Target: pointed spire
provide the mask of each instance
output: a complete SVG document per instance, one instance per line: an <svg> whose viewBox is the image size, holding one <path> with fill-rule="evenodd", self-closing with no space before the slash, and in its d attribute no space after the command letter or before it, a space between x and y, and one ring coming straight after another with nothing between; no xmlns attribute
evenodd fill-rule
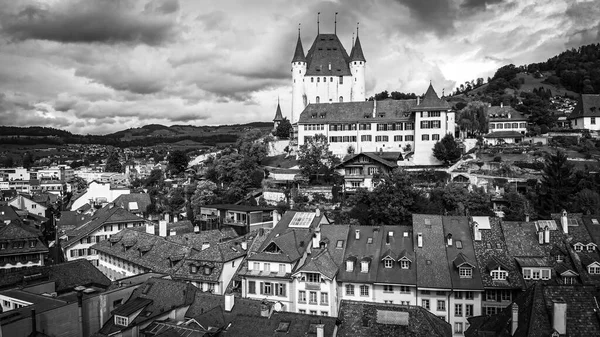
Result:
<svg viewBox="0 0 600 337"><path fill-rule="evenodd" d="M338 35L337 34L337 16L338 12L335 12L334 21L334 34Z"/></svg>
<svg viewBox="0 0 600 337"><path fill-rule="evenodd" d="M276 114L274 120L272 121L279 121L283 120L283 118L280 106L279 99L279 95L278 97L278 102L276 110Z"/></svg>
<svg viewBox="0 0 600 337"><path fill-rule="evenodd" d="M296 47L292 62L306 62L306 60L300 36L300 25L299 23L298 32L298 38Z"/></svg>
<svg viewBox="0 0 600 337"><path fill-rule="evenodd" d="M351 51L350 57L350 61L361 61L366 62L366 60L363 53L359 38L358 31L358 22L357 24L357 28L356 39L354 40L354 44Z"/></svg>
<svg viewBox="0 0 600 337"><path fill-rule="evenodd" d="M447 109L451 106L444 100L439 97L430 82L430 84L423 98L418 106L418 109Z"/></svg>

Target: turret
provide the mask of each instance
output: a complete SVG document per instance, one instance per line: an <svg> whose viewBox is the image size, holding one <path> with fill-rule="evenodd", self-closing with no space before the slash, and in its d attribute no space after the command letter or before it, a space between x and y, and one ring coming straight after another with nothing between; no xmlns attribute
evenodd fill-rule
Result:
<svg viewBox="0 0 600 337"><path fill-rule="evenodd" d="M293 81L292 88L292 106L291 123L295 123L306 106L306 97L304 89L304 75L306 74L307 62L304 52L300 36L300 30L298 30L298 37L294 55L292 61L292 77Z"/></svg>
<svg viewBox="0 0 600 337"><path fill-rule="evenodd" d="M352 83L352 101L365 101L365 72L366 60L363 53L361 44L358 35L358 28L357 30L357 36L354 45L351 50L349 67L353 78Z"/></svg>
<svg viewBox="0 0 600 337"><path fill-rule="evenodd" d="M275 131L283 119L283 118L279 102L279 98L278 100L278 104L276 110L276 114L273 121L274 123L273 131Z"/></svg>

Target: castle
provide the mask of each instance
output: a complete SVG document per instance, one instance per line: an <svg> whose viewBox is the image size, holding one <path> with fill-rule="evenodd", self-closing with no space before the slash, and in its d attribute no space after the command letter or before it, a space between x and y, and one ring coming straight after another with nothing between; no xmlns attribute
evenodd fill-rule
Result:
<svg viewBox="0 0 600 337"><path fill-rule="evenodd" d="M330 150L336 155L342 157L352 153L369 152L381 154L384 152L397 153L399 158L397 165L406 166L437 165L442 163L433 156L433 145L446 135L455 133L455 113L447 102L439 97L431 84L422 98L403 100L365 101L365 75L366 61L357 31L357 35L349 56L336 34L318 34L307 54L305 56L299 32L292 62L292 106L291 121L294 126L294 137L299 147L318 134L324 134L327 138ZM277 124L281 113L278 106L278 117L273 121Z"/></svg>

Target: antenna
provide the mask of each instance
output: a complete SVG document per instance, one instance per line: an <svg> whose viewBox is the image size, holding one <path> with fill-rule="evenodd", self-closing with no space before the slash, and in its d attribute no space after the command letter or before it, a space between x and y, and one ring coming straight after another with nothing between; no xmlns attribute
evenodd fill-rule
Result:
<svg viewBox="0 0 600 337"><path fill-rule="evenodd" d="M351 45L353 48L354 44L354 32L352 32L352 43Z"/></svg>
<svg viewBox="0 0 600 337"><path fill-rule="evenodd" d="M299 23L298 26L298 37L300 37L301 23Z"/></svg>
<svg viewBox="0 0 600 337"><path fill-rule="evenodd" d="M320 12L318 12L317 19L317 33L319 36L319 22Z"/></svg>
<svg viewBox="0 0 600 337"><path fill-rule="evenodd" d="M356 31L357 29L356 35L358 40L359 28L359 22L357 22L357 28Z"/></svg>
<svg viewBox="0 0 600 337"><path fill-rule="evenodd" d="M337 18L338 12L335 12L334 27L334 34L337 34Z"/></svg>

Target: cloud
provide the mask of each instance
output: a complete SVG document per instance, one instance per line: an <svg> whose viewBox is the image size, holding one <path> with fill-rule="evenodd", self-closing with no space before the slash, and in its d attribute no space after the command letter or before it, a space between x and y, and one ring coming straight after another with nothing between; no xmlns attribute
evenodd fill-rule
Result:
<svg viewBox="0 0 600 337"><path fill-rule="evenodd" d="M427 31L431 30L439 36L444 36L454 32L455 28L455 24L454 23L457 17L457 12L454 3L450 0L395 0L402 5L406 6L410 11L411 15L419 24L419 28Z"/></svg>
<svg viewBox="0 0 600 337"><path fill-rule="evenodd" d="M175 24L175 18L171 15L163 15L174 6L171 1L165 1L154 13L140 12L129 2L102 0L82 1L67 1L57 2L52 5L41 3L32 3L13 12L2 11L0 17L3 32L15 40L39 39L67 43L143 43L151 45L157 45L172 39L176 33Z"/></svg>
<svg viewBox="0 0 600 337"><path fill-rule="evenodd" d="M462 8L475 9L484 9L485 11L486 6L500 3L504 1L505 0L466 0L460 5Z"/></svg>
<svg viewBox="0 0 600 337"><path fill-rule="evenodd" d="M145 5L145 12L157 13L168 14L173 13L178 11L180 7L178 0L154 0Z"/></svg>

